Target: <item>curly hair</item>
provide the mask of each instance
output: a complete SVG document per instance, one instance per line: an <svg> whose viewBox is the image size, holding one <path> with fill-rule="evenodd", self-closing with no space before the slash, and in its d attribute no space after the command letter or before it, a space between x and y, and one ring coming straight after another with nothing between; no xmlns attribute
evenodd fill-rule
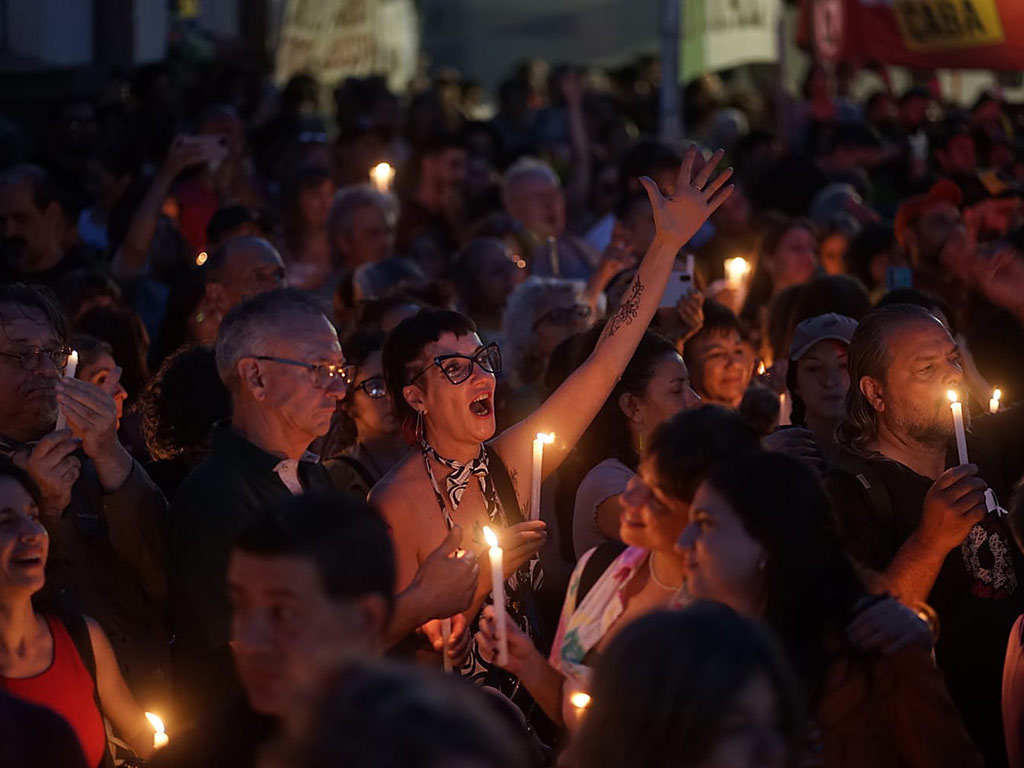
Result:
<svg viewBox="0 0 1024 768"><path fill-rule="evenodd" d="M150 454L155 460L166 460L178 457L197 460L208 452L211 429L214 423L230 416L230 395L219 378L213 349L201 346L189 346L181 348L165 359L160 368L144 389L139 399L143 435Z"/></svg>
<svg viewBox="0 0 1024 768"><path fill-rule="evenodd" d="M541 379L545 371L547 361L539 359L536 350L536 334L535 325L538 318L538 308L556 296L570 294L578 301L583 291L583 285L578 281L560 278L531 276L512 291L508 298L502 321L503 344L502 351L507 362L506 369L514 386L533 384Z"/></svg>

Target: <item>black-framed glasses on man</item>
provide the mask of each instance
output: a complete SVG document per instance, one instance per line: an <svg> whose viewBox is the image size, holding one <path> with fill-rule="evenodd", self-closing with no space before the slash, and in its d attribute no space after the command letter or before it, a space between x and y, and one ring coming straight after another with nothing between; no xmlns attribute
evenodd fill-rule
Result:
<svg viewBox="0 0 1024 768"><path fill-rule="evenodd" d="M368 397L375 400L382 399L387 396L387 391L383 376L378 375L369 377L358 383L350 384L350 392L361 391Z"/></svg>
<svg viewBox="0 0 1024 768"><path fill-rule="evenodd" d="M435 357L431 363L425 367L409 380L410 385L432 367L437 366L452 385L458 385L469 379L472 374L474 365L479 365L486 373L499 374L502 369L501 353L498 344L492 342L470 356L458 354L448 354Z"/></svg>
<svg viewBox="0 0 1024 768"><path fill-rule="evenodd" d="M591 310L590 306L583 304L578 304L572 307L557 307L549 311L536 320L533 325L533 328L537 328L542 322L549 321L558 326L564 327L571 325L575 319L586 320L591 316Z"/></svg>
<svg viewBox="0 0 1024 768"><path fill-rule="evenodd" d="M47 357L58 370L63 371L66 367L71 351L70 347L65 346L45 348L30 346L18 352L0 352L0 356L17 359L24 370L35 370L41 362L43 357Z"/></svg>
<svg viewBox="0 0 1024 768"><path fill-rule="evenodd" d="M348 384L348 380L345 378L344 367L333 364L316 364L280 357L260 355L253 355L251 359L275 362L281 364L304 368L310 372L313 385L322 389L328 389L337 378Z"/></svg>

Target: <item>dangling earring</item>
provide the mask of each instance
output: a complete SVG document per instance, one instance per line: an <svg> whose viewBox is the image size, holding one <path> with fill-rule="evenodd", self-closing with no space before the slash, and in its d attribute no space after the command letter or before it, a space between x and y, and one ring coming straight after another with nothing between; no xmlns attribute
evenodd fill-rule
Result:
<svg viewBox="0 0 1024 768"><path fill-rule="evenodd" d="M417 411L415 430L416 439L421 442L424 440L423 411Z"/></svg>

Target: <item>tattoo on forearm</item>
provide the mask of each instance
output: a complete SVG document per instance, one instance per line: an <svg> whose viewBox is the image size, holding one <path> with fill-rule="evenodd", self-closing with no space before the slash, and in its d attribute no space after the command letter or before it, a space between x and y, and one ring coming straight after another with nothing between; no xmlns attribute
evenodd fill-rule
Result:
<svg viewBox="0 0 1024 768"><path fill-rule="evenodd" d="M612 317L608 320L604 334L608 339L624 326L628 326L637 318L642 297L644 290L644 286L638 275L634 280L627 296L623 298L622 302Z"/></svg>

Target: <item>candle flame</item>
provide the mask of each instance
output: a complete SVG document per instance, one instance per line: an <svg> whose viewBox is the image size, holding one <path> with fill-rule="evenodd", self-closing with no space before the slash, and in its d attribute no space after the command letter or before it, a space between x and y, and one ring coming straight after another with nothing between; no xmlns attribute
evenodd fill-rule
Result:
<svg viewBox="0 0 1024 768"><path fill-rule="evenodd" d="M203 251L196 256L195 262L197 266L202 266L208 261L208 256L207 252Z"/></svg>
<svg viewBox="0 0 1024 768"><path fill-rule="evenodd" d="M763 376L765 375L766 371L765 363L762 360L759 364L758 369L758 375Z"/></svg>
<svg viewBox="0 0 1024 768"><path fill-rule="evenodd" d="M947 390L947 397L951 403L955 403L959 400L957 392L953 390Z"/></svg>
<svg viewBox="0 0 1024 768"><path fill-rule="evenodd" d="M997 401L1001 400L1002 394L1000 389L998 388L997 388L993 390L992 399Z"/></svg>
<svg viewBox="0 0 1024 768"><path fill-rule="evenodd" d="M155 732L162 734L166 732L162 720L156 714L149 712L144 712L145 716L152 726Z"/></svg>
<svg viewBox="0 0 1024 768"><path fill-rule="evenodd" d="M488 526L483 526L483 535L489 547L494 548L498 547L498 538L492 529Z"/></svg>
<svg viewBox="0 0 1024 768"><path fill-rule="evenodd" d="M553 444L555 437L554 433L537 433L536 439L542 443L547 444Z"/></svg>
<svg viewBox="0 0 1024 768"><path fill-rule="evenodd" d="M591 704L591 697L589 694L582 692L576 692L570 695L570 703L578 710L586 709Z"/></svg>
<svg viewBox="0 0 1024 768"><path fill-rule="evenodd" d="M371 171L371 177L376 181L382 184L387 184L391 180L393 173L393 168L389 163L383 162L373 167Z"/></svg>

